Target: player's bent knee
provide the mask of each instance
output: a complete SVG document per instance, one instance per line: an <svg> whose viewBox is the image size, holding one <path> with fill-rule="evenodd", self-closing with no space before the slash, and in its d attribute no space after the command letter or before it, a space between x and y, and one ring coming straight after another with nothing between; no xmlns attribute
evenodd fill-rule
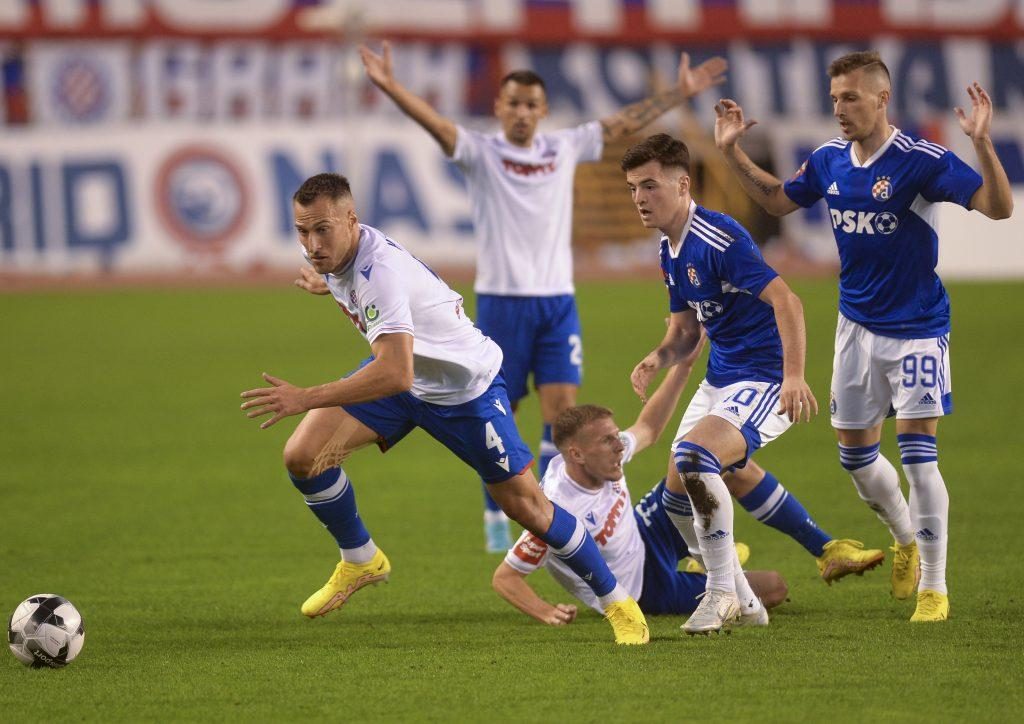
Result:
<svg viewBox="0 0 1024 724"><path fill-rule="evenodd" d="M317 451L313 449L300 438L294 435L286 443L283 452L284 464L289 473L296 478L307 478L312 476L316 458Z"/></svg>
<svg viewBox="0 0 1024 724"><path fill-rule="evenodd" d="M770 570L768 580L769 584L766 593L762 597L762 601L766 607L771 608L779 605L785 601L788 595L788 587L783 577L778 573Z"/></svg>

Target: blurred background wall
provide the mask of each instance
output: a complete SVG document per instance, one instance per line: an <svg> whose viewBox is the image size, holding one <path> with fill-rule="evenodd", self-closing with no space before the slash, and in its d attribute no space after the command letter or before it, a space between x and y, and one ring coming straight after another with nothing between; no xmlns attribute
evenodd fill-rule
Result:
<svg viewBox="0 0 1024 724"><path fill-rule="evenodd" d="M366 81L356 50L361 42L394 41L397 78L459 122L484 129L496 127L490 115L498 79L510 68L532 67L546 79L552 116L546 129L598 118L672 83L683 48L697 61L721 53L730 61L729 82L661 120L654 129L682 135L698 160L694 174L698 201L741 218L773 257L810 271L834 268L835 247L824 203L777 221L754 209L718 159L711 135L717 97L735 97L758 123L745 146L754 158L784 178L791 174L814 147L839 133L832 118L825 69L830 60L850 50L879 49L893 74L894 99L889 116L898 127L947 146L971 164L975 156L951 109L970 105L964 88L976 79L990 92L996 107L993 139L1015 187L1017 215L998 224L943 204L940 270L950 276L1024 278L1024 0L328 0L0 0L0 281L73 274L115 279L139 273L227 275L294 269L300 258L292 230L290 195L305 176L331 169L350 176L362 221L378 226L433 264L470 267L476 258L463 179L430 138ZM617 162L625 144L578 172L575 241L581 266L617 270L653 266L655 252L629 201Z"/></svg>

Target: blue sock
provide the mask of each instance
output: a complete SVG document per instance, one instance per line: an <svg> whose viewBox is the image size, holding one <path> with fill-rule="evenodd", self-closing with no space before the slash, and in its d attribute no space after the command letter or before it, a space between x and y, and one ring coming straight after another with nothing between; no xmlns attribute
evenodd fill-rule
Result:
<svg viewBox="0 0 1024 724"><path fill-rule="evenodd" d="M820 529L800 502L780 484L772 474L766 471L764 478L750 493L738 499L739 503L759 521L776 529L793 538L815 557L820 557L824 551L824 545L832 540L831 536Z"/></svg>
<svg viewBox="0 0 1024 724"><path fill-rule="evenodd" d="M551 460L558 454L558 450L554 445L552 435L552 426L544 423L543 427L539 458L538 463L539 479L543 479L544 475Z"/></svg>
<svg viewBox="0 0 1024 724"><path fill-rule="evenodd" d="M488 486L485 482L481 481L482 489L484 499L485 511L500 512L501 510L500 506L494 501L489 492Z"/></svg>
<svg viewBox="0 0 1024 724"><path fill-rule="evenodd" d="M547 532L540 537L551 549L552 553L562 560L590 586L596 596L600 597L612 592L617 584L616 578L609 569L593 539L579 520L558 505L553 503L554 510L552 522Z"/></svg>
<svg viewBox="0 0 1024 724"><path fill-rule="evenodd" d="M354 490L348 478L340 468L331 468L316 476L306 479L301 479L289 474L294 485L303 495L309 508L323 524L335 539L340 549L351 549L358 548L369 542L370 536L358 514Z"/></svg>

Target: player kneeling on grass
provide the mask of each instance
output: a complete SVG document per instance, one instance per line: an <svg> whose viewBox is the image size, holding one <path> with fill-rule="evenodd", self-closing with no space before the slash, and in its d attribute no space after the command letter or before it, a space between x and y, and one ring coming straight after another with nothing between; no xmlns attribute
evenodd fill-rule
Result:
<svg viewBox="0 0 1024 724"><path fill-rule="evenodd" d="M614 630L617 643L642 644L650 640L646 622L638 606L616 580L582 523L543 495L531 471L532 457L517 431L501 373L502 351L465 316L462 298L420 261L377 229L359 223L348 181L338 174L319 174L305 181L292 198L295 223L305 256L317 274L305 270L299 285L314 293L329 293L371 346L373 355L347 378L303 389L264 373L270 386L241 393L248 418L271 415L260 427L267 428L286 416L307 413L286 444L284 455L288 473L309 507L336 540L342 556L328 582L301 606L307 617L321 616L343 605L356 590L388 578L392 565L370 536L357 510L353 485L340 466L351 452L374 442L387 451L418 425L473 468L491 487L491 494L508 516L543 540L565 564L588 582Z"/></svg>
<svg viewBox="0 0 1024 724"><path fill-rule="evenodd" d="M622 467L637 453L655 442L671 417L699 347L691 358L671 368L665 379L630 429L619 431L608 408L587 404L561 412L554 425L554 440L560 454L552 460L542 483L546 496L584 521L605 559L621 584L638 602L644 614L692 614L705 589L706 575L677 571L679 561L688 556L688 544L668 516L661 502L665 484L662 480L630 511L630 494ZM556 581L585 605L601 610L596 599L585 582L549 551L547 544L525 531L494 572L493 587L505 600L540 622L558 626L573 622L578 610L573 604L551 604L541 598L525 581L527 574L546 566ZM784 601L788 590L782 576L775 571L746 572L751 597L743 602L739 625L768 625L767 609Z"/></svg>

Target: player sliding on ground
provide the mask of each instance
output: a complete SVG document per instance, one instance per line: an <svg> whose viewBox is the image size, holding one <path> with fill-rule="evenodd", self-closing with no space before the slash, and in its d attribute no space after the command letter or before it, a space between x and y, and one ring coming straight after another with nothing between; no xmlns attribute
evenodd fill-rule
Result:
<svg viewBox="0 0 1024 724"><path fill-rule="evenodd" d="M350 453L372 443L387 451L418 425L474 469L490 487L492 496L509 516L550 546L553 552L589 584L621 644L642 644L650 640L646 622L634 599L619 585L584 526L573 516L544 497L531 471L532 457L516 428L501 372L502 351L465 317L462 298L421 262L379 231L358 222L348 181L338 174L321 174L306 180L293 196L294 221L306 258L318 276L305 273L300 285L315 293L329 293L371 346L372 356L346 378L303 389L264 373L270 386L241 393L248 418L271 415L260 427L265 429L287 416L307 413L287 442L283 455L289 475L311 510L337 541L342 557L329 581L301 605L302 614L319 617L345 604L357 589L387 579L392 566L370 535L358 513L352 484L341 466Z"/></svg>
<svg viewBox="0 0 1024 724"><path fill-rule="evenodd" d="M966 90L973 104L970 115L955 109L963 130L973 141L981 176L946 148L902 132L888 123L887 110L892 94L889 72L877 52L857 52L836 59L829 67L832 102L842 135L819 146L786 184L751 161L737 143L755 121L745 121L740 105L724 98L716 107L716 143L747 193L771 214L781 216L826 198L840 255L839 308L830 407L832 425L838 437L841 464L848 471L859 494L894 535L892 593L898 599L909 598L917 589L917 604L911 622L945 621L949 614L946 568L949 498L937 464L937 419L952 412L949 348L950 300L935 270L937 262L936 203L948 200L997 220L1010 217L1013 204L1009 182L989 136L993 103L977 82ZM893 409L902 466L910 485L909 505L902 493L896 468L879 452L882 422Z"/></svg>
<svg viewBox="0 0 1024 724"><path fill-rule="evenodd" d="M622 467L636 454L656 442L674 412L693 363L701 350L699 344L691 355L673 367L631 427L620 432L609 409L589 404L567 409L555 420L554 440L560 454L553 459L542 482L545 494L585 523L617 579L637 601L644 614L692 614L704 590L707 576L677 571L679 561L688 555L688 544L668 516L662 503L665 483L660 481L630 512L630 494ZM528 574L546 566L557 582L585 605L601 610L587 584L550 552L547 544L525 531L494 572L492 583L496 591L512 605L541 622L557 626L573 622L578 608L571 604L550 604L539 596L526 581ZM741 602L740 625L768 625L767 609L786 600L786 583L776 571L745 572L739 571L737 588L749 593ZM696 549L691 514L688 538Z"/></svg>
<svg viewBox="0 0 1024 724"><path fill-rule="evenodd" d="M385 42L380 55L365 47L359 49L368 77L407 115L425 129L466 176L478 253L474 290L477 294L476 322L481 330L501 347L508 394L514 407L528 394L528 376L532 374L544 425L539 453L539 473L542 478L548 461L556 452L551 442L551 424L561 411L575 404L583 362L582 336L574 295L571 241L574 174L577 164L600 160L604 145L635 133L688 98L724 81L725 59L717 56L691 68L688 54L682 52L675 86L627 106L607 117L565 129L541 133L538 126L548 113L545 81L531 70L510 71L499 83L493 111L501 126L500 133L484 134L467 129L446 118L400 83L394 76L390 46ZM485 484L485 529L488 551L504 552L510 545L508 522L486 494L490 487Z"/></svg>
<svg viewBox="0 0 1024 724"><path fill-rule="evenodd" d="M683 628L689 634L719 631L740 616L740 601L748 599L733 545L733 505L722 472L743 467L756 450L778 437L795 421L812 417L818 406L804 379L805 329L801 301L767 264L747 232L728 216L697 206L690 196L689 152L682 142L660 133L629 149L620 163L643 225L661 230L661 267L669 293L670 323L663 341L635 367L631 378L635 392L643 399L654 372L689 357L706 329L711 349L706 376L683 417L673 445L675 469L667 478L661 504L684 537L692 519L698 536L699 551L707 571L707 594ZM845 572L864 570L882 561L882 551L863 551L844 541L853 552Z"/></svg>

